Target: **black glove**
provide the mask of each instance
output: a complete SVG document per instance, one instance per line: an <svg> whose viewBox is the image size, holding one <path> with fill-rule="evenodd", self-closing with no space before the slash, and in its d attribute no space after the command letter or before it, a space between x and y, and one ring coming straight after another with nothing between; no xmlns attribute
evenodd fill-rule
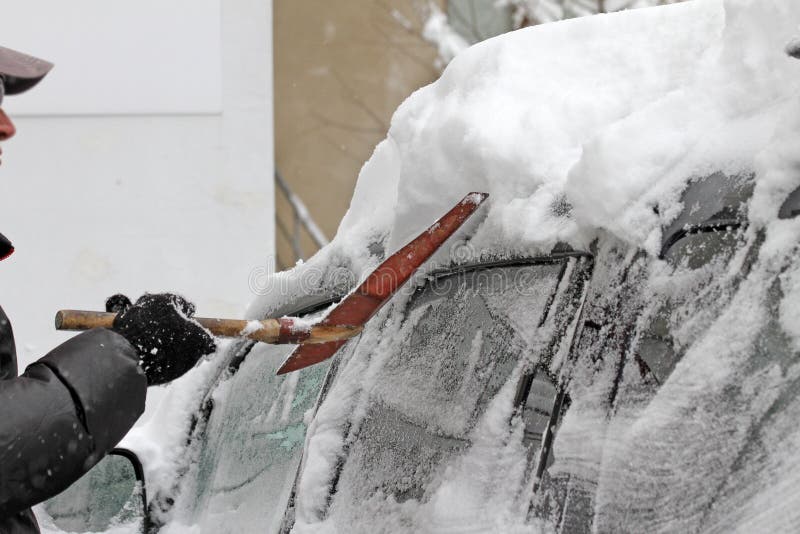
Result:
<svg viewBox="0 0 800 534"><path fill-rule="evenodd" d="M172 381L191 369L202 356L212 353L217 349L214 338L196 322L190 321L195 309L194 305L178 295L167 293L160 294L144 294L132 305L127 297L119 294L108 298L106 302L106 311L118 313L113 325L113 330L125 337L139 352L141 366L145 373L149 385L157 385Z"/></svg>

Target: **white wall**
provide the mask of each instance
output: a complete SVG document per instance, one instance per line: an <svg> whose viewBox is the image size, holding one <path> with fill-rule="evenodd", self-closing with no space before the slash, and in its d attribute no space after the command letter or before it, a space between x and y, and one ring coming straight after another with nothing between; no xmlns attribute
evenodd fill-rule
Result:
<svg viewBox="0 0 800 534"><path fill-rule="evenodd" d="M253 267L270 263L274 248L271 0L79 0L5 0L0 25L0 44L56 60L54 87L58 70L66 71L55 92L44 95L49 78L29 94L5 98L3 107L13 119L17 110L18 136L4 144L0 173L0 230L17 246L15 254L0 264L0 300L15 327L21 366L27 364L69 336L53 330L53 315L58 308L102 309L105 296L121 290L133 298L145 291L178 290L196 302L199 316L241 316L251 297L247 277ZM114 18L105 10L106 24L117 24L114 31L103 30L109 53L141 44L168 48L177 36L204 40L215 33L207 17L216 16L221 67L207 76L197 76L198 60L184 55L164 54L165 66L186 98L183 103L170 88L161 102L156 91L141 91L119 81L133 71L139 78L149 65L135 63L135 54L122 63L130 70L115 70L106 86L102 76L93 78L95 97L83 98L79 77L68 71L98 67L54 48L51 30L70 42L73 55L84 37L97 47L97 35L81 24L92 25L92 18L73 17L66 26L58 15L61 3L89 10L92 3L159 11L151 29L148 16ZM194 18L187 5L196 1L204 6L196 29L187 29ZM192 86L213 83L216 78L221 99L215 113L214 87L204 87L193 95ZM28 19L32 2L41 16L35 26ZM203 61L215 53L202 43ZM41 88L43 96L38 108L32 98ZM141 55L149 63L157 59L149 52ZM208 7L221 4L219 12Z"/></svg>
<svg viewBox="0 0 800 534"><path fill-rule="evenodd" d="M219 113L221 109L221 0L4 0L0 27L2 40L7 46L45 58L58 65L48 76L48 81L17 104L19 113L37 114L206 113Z"/></svg>

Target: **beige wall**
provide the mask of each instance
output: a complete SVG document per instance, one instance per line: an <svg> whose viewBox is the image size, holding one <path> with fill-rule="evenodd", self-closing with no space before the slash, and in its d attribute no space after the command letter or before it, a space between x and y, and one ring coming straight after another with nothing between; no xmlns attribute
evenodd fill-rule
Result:
<svg viewBox="0 0 800 534"><path fill-rule="evenodd" d="M348 206L359 170L369 157L376 144L385 136L393 110L414 90L434 80L439 74L434 65L435 49L420 38L425 3L417 0L386 1L370 0L274 0L275 111L276 164L294 192L301 197L328 238L332 238ZM295 261L289 243L277 230L278 268L292 265ZM292 213L284 196L276 190L276 208L279 224L292 229ZM305 233L303 243L304 256L308 257L317 249Z"/></svg>

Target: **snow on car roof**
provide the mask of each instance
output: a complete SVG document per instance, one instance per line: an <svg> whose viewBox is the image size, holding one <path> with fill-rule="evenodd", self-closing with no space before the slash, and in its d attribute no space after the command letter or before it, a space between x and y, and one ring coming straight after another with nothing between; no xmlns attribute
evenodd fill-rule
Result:
<svg viewBox="0 0 800 534"><path fill-rule="evenodd" d="M297 281L304 276L324 285L331 264L349 269L357 282L381 260L371 252L377 242L388 254L399 248L469 191L485 191L492 195L484 222L471 224L469 251L528 254L547 252L560 242L585 249L602 229L657 255L663 228L679 215L681 193L690 179L720 171L729 174L756 173L757 186L751 219L762 226L775 219L780 205L797 184L791 172L798 153L792 140L800 128L797 97L800 92L800 62L786 55L786 45L797 37L800 5L792 1L696 0L689 2L576 19L522 29L476 44L455 57L438 80L414 93L396 110L387 136L361 170L351 204L332 243L306 263L278 276L289 290L265 293L249 309L254 317L309 290L308 284ZM452 251L442 250L437 259L444 263Z"/></svg>
<svg viewBox="0 0 800 534"><path fill-rule="evenodd" d="M690 177L716 170L735 171L752 169L758 157L775 145L773 134L795 105L800 79L800 63L784 54L785 45L796 35L800 8L795 2L767 2L699 0L687 3L579 19L525 29L479 43L455 58L438 81L416 92L396 111L388 136L361 172L351 208L340 228L339 239L369 226L391 228L390 250L395 249L466 191L479 190L491 193L492 211L475 238L475 246L521 244L547 248L561 240L584 247L600 227L636 244L646 244L655 252L660 227L677 215L679 194ZM564 198L574 208L570 217L557 216L550 207Z"/></svg>

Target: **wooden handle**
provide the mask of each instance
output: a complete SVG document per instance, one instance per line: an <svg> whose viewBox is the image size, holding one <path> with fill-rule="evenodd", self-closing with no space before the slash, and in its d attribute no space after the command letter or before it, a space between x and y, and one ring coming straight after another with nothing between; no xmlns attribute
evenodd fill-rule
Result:
<svg viewBox="0 0 800 534"><path fill-rule="evenodd" d="M270 318L260 321L252 321L233 319L207 318L195 317L195 321L218 337L246 338L272 344L312 344L346 340L359 334L363 330L360 326L302 325L297 319L288 317ZM116 317L115 313L78 310L59 310L55 317L55 326L57 330L85 331L94 328L111 328Z"/></svg>

